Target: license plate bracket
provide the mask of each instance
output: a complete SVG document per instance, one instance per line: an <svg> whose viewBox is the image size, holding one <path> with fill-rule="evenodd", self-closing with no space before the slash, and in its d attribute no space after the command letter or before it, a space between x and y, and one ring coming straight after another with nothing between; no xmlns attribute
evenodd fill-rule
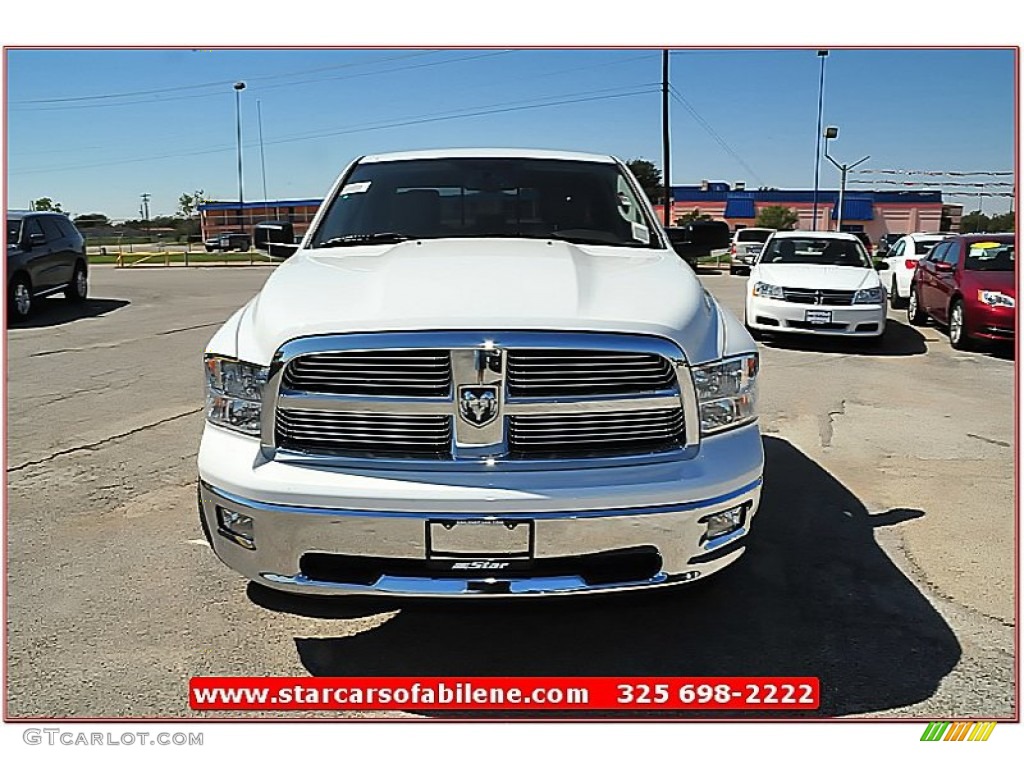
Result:
<svg viewBox="0 0 1024 768"><path fill-rule="evenodd" d="M809 310L811 309L805 311L805 322L815 325L822 325L832 323L832 312L828 310Z"/></svg>
<svg viewBox="0 0 1024 768"><path fill-rule="evenodd" d="M515 520L491 518L482 518L478 520L441 521L435 520L427 521L425 530L427 559L433 561L443 561L499 558L503 560L515 559L532 560L534 549L534 525L532 520Z"/></svg>

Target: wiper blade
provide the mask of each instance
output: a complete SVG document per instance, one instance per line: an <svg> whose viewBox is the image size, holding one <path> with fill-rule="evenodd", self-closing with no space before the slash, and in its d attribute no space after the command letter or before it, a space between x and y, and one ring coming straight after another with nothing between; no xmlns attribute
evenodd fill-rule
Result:
<svg viewBox="0 0 1024 768"><path fill-rule="evenodd" d="M607 238L592 237L555 232L547 235L546 239L555 239L564 241L575 244L590 245L621 246L631 246L635 244ZM641 245L637 243L634 245Z"/></svg>
<svg viewBox="0 0 1024 768"><path fill-rule="evenodd" d="M360 234L353 234L335 237L329 239L318 244L318 247L339 247L370 244L396 243L412 239L409 236L393 232L378 232L380 233Z"/></svg>

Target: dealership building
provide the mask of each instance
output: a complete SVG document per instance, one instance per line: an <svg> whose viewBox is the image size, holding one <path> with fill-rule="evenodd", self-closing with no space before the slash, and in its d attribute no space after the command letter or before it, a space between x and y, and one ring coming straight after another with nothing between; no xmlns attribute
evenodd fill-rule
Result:
<svg viewBox="0 0 1024 768"><path fill-rule="evenodd" d="M959 231L963 206L944 204L940 191L866 191L858 189L844 191L842 231L865 232L874 243L884 234L894 233ZM758 212L769 206L781 206L793 210L798 218L797 229L814 229L814 208L815 194L813 190L748 189L741 183L732 186L724 182L704 182L693 186L676 186L672 188L671 221L694 212L728 222L731 229L754 226ZM817 230L836 230L839 222L839 191L820 189L817 194ZM663 208L659 205L657 209L661 217Z"/></svg>
<svg viewBox="0 0 1024 768"><path fill-rule="evenodd" d="M940 191L879 191L847 190L844 195L842 225L843 231L866 232L874 243L884 234L893 233L959 231L963 205L944 205ZM698 185L672 187L671 221L694 211L729 223L731 229L753 226L759 211L768 206L782 206L793 210L798 217L798 229L814 229L814 190L746 189L743 183L703 182ZM243 231L251 233L256 224L266 221L286 221L291 223L297 238L305 234L320 204L320 198L249 202L212 201L198 205L204 239L218 234ZM818 229L835 230L838 223L839 192L835 190L818 190ZM663 215L659 204L658 215Z"/></svg>

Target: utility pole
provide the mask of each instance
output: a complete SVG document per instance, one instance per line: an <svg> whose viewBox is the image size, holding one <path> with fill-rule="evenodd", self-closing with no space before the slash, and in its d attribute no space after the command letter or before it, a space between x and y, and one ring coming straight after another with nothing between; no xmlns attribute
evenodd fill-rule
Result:
<svg viewBox="0 0 1024 768"><path fill-rule="evenodd" d="M266 204L268 200L266 181L266 175L262 126L261 101L257 99L258 127L259 138L262 181L264 199L264 209L266 212ZM275 221L278 217L277 209L275 205Z"/></svg>
<svg viewBox="0 0 1024 768"><path fill-rule="evenodd" d="M238 187L239 217L240 230L245 233L244 216L242 146L242 138L240 116L240 92L246 88L245 82L239 81L233 85L236 97L236 133L237 155Z"/></svg>
<svg viewBox="0 0 1024 768"><path fill-rule="evenodd" d="M814 169L814 190L813 197L812 230L817 230L818 220L818 208L821 144L823 136L822 122L823 118L823 102L825 67L825 60L828 55L828 50L819 50L817 54L820 59L820 71L817 116L817 130L816 153Z"/></svg>
<svg viewBox="0 0 1024 768"><path fill-rule="evenodd" d="M142 193L140 196L142 203L140 207L140 214L142 217L148 234L150 230L149 221L150 217L149 206L149 202L151 195L150 193Z"/></svg>
<svg viewBox="0 0 1024 768"><path fill-rule="evenodd" d="M670 142L669 119L669 50L664 48L662 60L662 118L663 152L664 190L664 223L665 227L671 226L671 197L670 174Z"/></svg>

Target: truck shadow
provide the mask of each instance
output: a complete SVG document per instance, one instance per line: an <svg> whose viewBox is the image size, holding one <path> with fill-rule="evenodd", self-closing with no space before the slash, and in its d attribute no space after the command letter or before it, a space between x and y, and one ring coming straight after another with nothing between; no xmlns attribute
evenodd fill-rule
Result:
<svg viewBox="0 0 1024 768"><path fill-rule="evenodd" d="M926 700L960 659L961 647L948 624L875 542L874 527L907 523L925 512L901 508L871 517L861 502L833 476L784 439L767 437L764 494L746 555L706 585L621 595L514 601L404 601L295 598L250 585L249 598L268 609L321 617L351 618L399 610L376 628L350 636L321 639L295 638L300 661L313 676L818 676L821 681L821 708L812 712L748 713L758 717L833 716L870 713ZM610 717L707 717L706 713L681 712L605 713ZM482 713L457 713L459 717L537 716L541 713Z"/></svg>
<svg viewBox="0 0 1024 768"><path fill-rule="evenodd" d="M127 306L130 302L122 299L99 299L89 298L79 303L71 303L59 296L35 300L35 306L27 319L7 325L10 330L49 327L61 325L82 319L102 316Z"/></svg>

